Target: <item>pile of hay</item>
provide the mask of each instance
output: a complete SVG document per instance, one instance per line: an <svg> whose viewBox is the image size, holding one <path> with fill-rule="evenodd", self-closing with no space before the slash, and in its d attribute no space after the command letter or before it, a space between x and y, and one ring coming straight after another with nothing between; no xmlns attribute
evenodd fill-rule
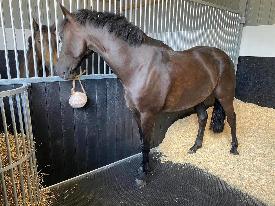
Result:
<svg viewBox="0 0 275 206"><path fill-rule="evenodd" d="M163 154L162 161L171 161L175 163L190 163L219 177L231 185L263 201L270 205L275 205L275 109L261 107L256 105L242 102L235 99L234 104L237 117L237 134L239 142L239 146L238 150L241 155L237 156L229 154L231 142L230 128L226 122L224 133L216 134L206 128L204 139L203 147L194 154L187 154L188 150L194 143L197 134L198 126L196 114L190 116L174 123L169 129L165 138L159 148L160 152ZM209 128L210 119L213 107L208 109L209 116L207 128Z"/></svg>
<svg viewBox="0 0 275 206"><path fill-rule="evenodd" d="M16 167L13 171L14 177L14 181L16 185L16 191L18 199L18 204L23 206L23 199L21 187L23 187L25 192L26 205L31 205L30 194L28 194L28 176L29 178L29 184L31 188L30 190L35 191L36 186L35 181L36 176L33 174L29 174L30 168L29 161L21 163L21 168L23 179L23 186L21 185L19 167ZM24 139L20 133L17 138L19 152L18 154L15 142L15 137L10 134L8 136L9 140L11 155L12 163L17 161L24 157L23 148L24 143L28 148L28 144L25 138ZM41 173L38 177L38 187L40 191L40 206L48 206L52 204L52 196L49 191L45 190L41 190L42 188L42 176ZM13 187L10 170L4 173L4 179L6 187L8 199L10 205L15 205L13 191ZM0 134L0 156L2 163L3 168L9 165L7 148L5 140L5 134ZM0 202L4 202L1 174L0 175Z"/></svg>

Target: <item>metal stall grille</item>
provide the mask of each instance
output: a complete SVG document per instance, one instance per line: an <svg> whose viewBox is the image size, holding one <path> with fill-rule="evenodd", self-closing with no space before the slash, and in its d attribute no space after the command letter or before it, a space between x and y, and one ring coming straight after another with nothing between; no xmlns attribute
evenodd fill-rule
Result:
<svg viewBox="0 0 275 206"><path fill-rule="evenodd" d="M205 45L217 47L222 49L228 53L236 65L239 48L239 42L242 28L239 11L215 6L215 5L197 0L193 1L187 0L61 0L60 2L67 7L70 11L74 11L84 8L92 8L99 11L107 11L119 13L125 16L134 24L140 27L146 33L150 36L161 40L176 50L183 50L198 45ZM3 61L1 63L1 79L9 79L27 78L27 80L38 78L41 81L52 79L61 79L54 77L54 65L58 56L58 52L60 48L57 32L59 24L63 17L58 4L59 0L2 0L0 4L1 31L0 38L1 53ZM95 53L83 62L82 67L86 69L88 75L93 75L100 74L107 75L112 73L109 66Z"/></svg>
<svg viewBox="0 0 275 206"><path fill-rule="evenodd" d="M0 92L1 123L0 146L0 202L6 205L38 205L40 197L36 163L35 150L33 138L29 105L28 94L27 90L28 86L25 85L14 89ZM10 121L12 125L8 125Z"/></svg>

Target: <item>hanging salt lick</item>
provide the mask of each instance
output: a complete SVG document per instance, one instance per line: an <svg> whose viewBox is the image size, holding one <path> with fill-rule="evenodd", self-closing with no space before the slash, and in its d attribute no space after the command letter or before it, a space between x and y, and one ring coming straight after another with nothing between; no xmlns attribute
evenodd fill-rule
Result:
<svg viewBox="0 0 275 206"><path fill-rule="evenodd" d="M79 82L81 86L82 92L80 91L75 91L75 80L73 80L73 88L71 90L71 95L69 99L69 103L72 108L80 108L84 107L87 102L87 96L85 91L82 85L80 79Z"/></svg>

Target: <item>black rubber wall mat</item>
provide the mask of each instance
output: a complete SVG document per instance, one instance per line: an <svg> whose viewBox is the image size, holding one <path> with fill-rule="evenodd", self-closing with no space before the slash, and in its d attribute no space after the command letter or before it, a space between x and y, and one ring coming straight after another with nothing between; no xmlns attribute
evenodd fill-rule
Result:
<svg viewBox="0 0 275 206"><path fill-rule="evenodd" d="M147 206L189 206L193 205L200 206L261 206L265 204L246 194L238 190L233 188L223 181L212 175L200 169L189 164L180 165L169 163L161 163L156 152L154 153L153 162L154 168L152 172L149 176L149 183L140 189L135 183L135 179L141 159L141 155L136 155L109 166L93 171L82 176L57 185L51 188L55 196L56 200L53 206L75 206L79 205L84 206Z"/></svg>
<svg viewBox="0 0 275 206"><path fill-rule="evenodd" d="M244 57L239 57L239 61L237 71L236 98L246 102L254 103L258 105L263 106L275 108L275 57L252 57L242 56Z"/></svg>

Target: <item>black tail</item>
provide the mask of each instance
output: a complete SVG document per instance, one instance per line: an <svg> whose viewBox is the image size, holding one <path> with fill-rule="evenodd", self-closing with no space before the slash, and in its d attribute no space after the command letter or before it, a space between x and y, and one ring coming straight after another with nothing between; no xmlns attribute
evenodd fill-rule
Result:
<svg viewBox="0 0 275 206"><path fill-rule="evenodd" d="M215 100L214 107L211 120L210 129L212 129L214 133L219 133L223 131L224 127L225 113L223 108L219 101L216 98Z"/></svg>

